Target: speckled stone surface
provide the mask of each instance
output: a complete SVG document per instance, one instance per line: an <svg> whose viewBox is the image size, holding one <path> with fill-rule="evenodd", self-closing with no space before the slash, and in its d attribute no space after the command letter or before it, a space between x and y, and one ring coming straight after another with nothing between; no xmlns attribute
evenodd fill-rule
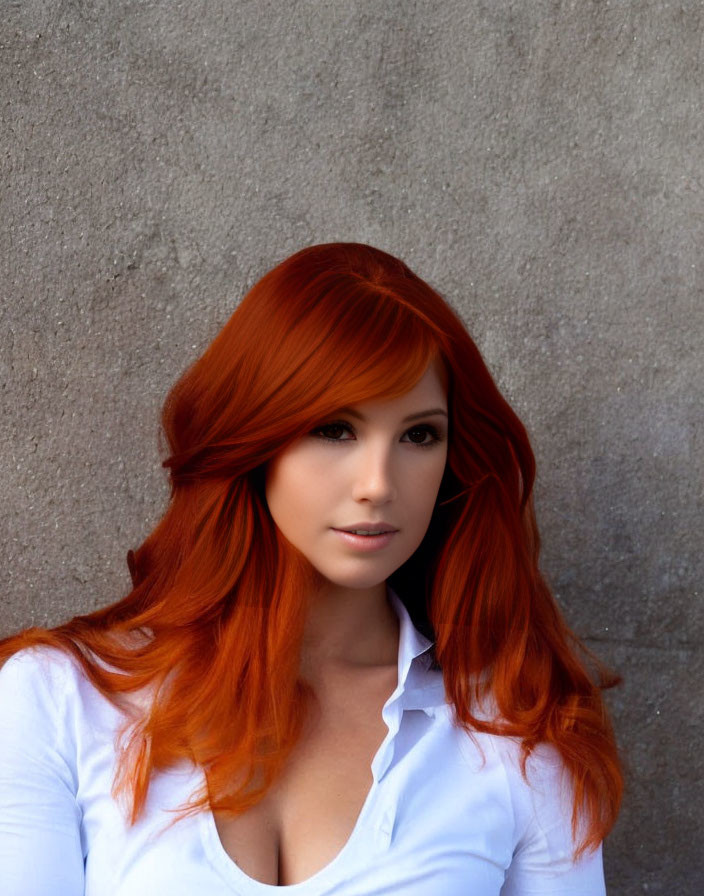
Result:
<svg viewBox="0 0 704 896"><path fill-rule="evenodd" d="M3 537L0 541L0 629L52 623L117 599L129 586L125 552L141 542L162 513L168 495L158 440L159 407L172 381L206 346L249 287L272 265L303 245L337 239L367 241L402 257L461 312L504 392L527 424L539 464L536 501L544 542L543 564L571 626L625 679L609 700L629 767L624 813L604 849L609 896L699 896L704 890L704 826L702 561L704 245L704 4L635 0L444 2L168 2L4 0L0 22L1 173L0 212L0 448Z"/></svg>

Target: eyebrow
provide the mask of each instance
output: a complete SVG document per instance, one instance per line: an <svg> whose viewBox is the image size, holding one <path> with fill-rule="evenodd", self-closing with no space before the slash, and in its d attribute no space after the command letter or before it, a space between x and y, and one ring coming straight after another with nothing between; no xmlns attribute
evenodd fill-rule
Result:
<svg viewBox="0 0 704 896"><path fill-rule="evenodd" d="M448 416L446 411L441 408L434 408L420 412L414 413L403 418L402 422L411 422L420 418L438 415ZM351 416L355 417L365 423L366 419L363 415L349 407L344 407L340 409L340 413L345 413Z"/></svg>

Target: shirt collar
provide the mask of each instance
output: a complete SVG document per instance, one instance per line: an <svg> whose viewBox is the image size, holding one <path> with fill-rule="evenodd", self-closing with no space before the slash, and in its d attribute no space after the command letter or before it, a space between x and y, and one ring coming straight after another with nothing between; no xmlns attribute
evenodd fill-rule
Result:
<svg viewBox="0 0 704 896"><path fill-rule="evenodd" d="M398 685L393 697L398 700L401 711L412 709L421 709L431 716L435 714L434 709L445 702L445 695L443 678L440 670L431 669L432 657L429 651L433 643L416 628L405 605L393 589L387 584L389 602L397 614L400 623L398 661Z"/></svg>

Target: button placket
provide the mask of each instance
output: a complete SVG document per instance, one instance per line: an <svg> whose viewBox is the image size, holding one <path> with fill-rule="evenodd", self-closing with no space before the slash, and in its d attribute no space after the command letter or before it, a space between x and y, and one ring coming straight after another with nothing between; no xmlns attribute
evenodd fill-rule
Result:
<svg viewBox="0 0 704 896"><path fill-rule="evenodd" d="M395 805L389 807L385 810L377 827L376 846L378 851L388 850L391 842L395 817Z"/></svg>

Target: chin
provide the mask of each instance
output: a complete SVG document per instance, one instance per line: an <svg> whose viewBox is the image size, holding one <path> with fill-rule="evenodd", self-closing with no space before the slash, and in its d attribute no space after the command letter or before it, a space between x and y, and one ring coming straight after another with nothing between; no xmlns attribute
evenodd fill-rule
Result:
<svg viewBox="0 0 704 896"><path fill-rule="evenodd" d="M394 571L392 570L384 574L350 575L346 576L336 575L327 575L323 572L321 574L327 584L337 587L362 590L378 586L380 583L385 582L388 577Z"/></svg>

